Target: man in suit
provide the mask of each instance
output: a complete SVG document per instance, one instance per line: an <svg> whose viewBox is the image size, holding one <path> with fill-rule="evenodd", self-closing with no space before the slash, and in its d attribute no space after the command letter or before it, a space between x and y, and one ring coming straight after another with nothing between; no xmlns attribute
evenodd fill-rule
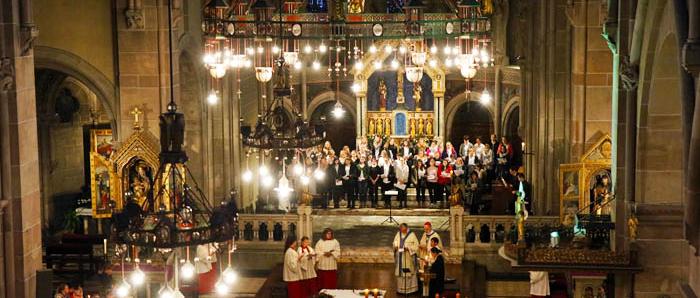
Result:
<svg viewBox="0 0 700 298"><path fill-rule="evenodd" d="M357 167L355 166L350 158L346 158L344 166L340 166L339 175L342 181L343 191L348 201L348 207L353 210L355 207L356 196L355 191L357 187L358 171Z"/></svg>
<svg viewBox="0 0 700 298"><path fill-rule="evenodd" d="M464 158L468 155L469 149L471 149L472 145L469 140L469 136L465 135L463 138L463 143L460 145L458 154Z"/></svg>

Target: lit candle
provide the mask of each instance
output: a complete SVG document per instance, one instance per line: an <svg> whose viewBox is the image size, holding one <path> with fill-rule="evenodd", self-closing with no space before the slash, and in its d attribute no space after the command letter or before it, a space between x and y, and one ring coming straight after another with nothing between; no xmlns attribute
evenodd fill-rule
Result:
<svg viewBox="0 0 700 298"><path fill-rule="evenodd" d="M365 289L364 292L364 297L367 298L368 298L369 294L369 289Z"/></svg>
<svg viewBox="0 0 700 298"><path fill-rule="evenodd" d="M376 287L374 290L373 288L373 292L374 298L377 298L379 293L379 291Z"/></svg>
<svg viewBox="0 0 700 298"><path fill-rule="evenodd" d="M525 152L526 145L525 142L522 142L521 146L522 144L522 151Z"/></svg>
<svg viewBox="0 0 700 298"><path fill-rule="evenodd" d="M103 251L105 258L107 255L107 239L103 239Z"/></svg>

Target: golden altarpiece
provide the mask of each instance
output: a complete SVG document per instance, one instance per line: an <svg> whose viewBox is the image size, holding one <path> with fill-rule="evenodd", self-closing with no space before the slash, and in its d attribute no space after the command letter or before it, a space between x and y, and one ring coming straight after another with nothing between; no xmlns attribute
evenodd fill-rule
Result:
<svg viewBox="0 0 700 298"><path fill-rule="evenodd" d="M560 212L561 220L565 223L570 223L576 213L581 213L585 214L589 213L604 214L610 215L613 209L612 182L611 175L612 155L612 139L608 134L602 137L584 153L577 163L565 164L561 164L559 170L559 180Z"/></svg>
<svg viewBox="0 0 700 298"><path fill-rule="evenodd" d="M127 196L133 197L140 204L159 190L151 190L159 164L159 154L160 150L158 138L142 127L139 118L143 112L136 107L131 113L134 117L134 121L132 134L117 148L112 152L110 158L106 158L98 153L91 153L91 181L93 218L107 218L112 216L112 208L122 210ZM113 206L108 207L102 192L104 181L103 175L109 175L110 196Z"/></svg>

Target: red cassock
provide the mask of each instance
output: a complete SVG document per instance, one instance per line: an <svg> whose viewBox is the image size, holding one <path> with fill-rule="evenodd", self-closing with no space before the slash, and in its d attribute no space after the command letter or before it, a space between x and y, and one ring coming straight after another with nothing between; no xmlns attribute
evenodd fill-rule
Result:
<svg viewBox="0 0 700 298"><path fill-rule="evenodd" d="M336 289L337 287L337 270L317 270L318 281L318 285L320 289Z"/></svg>
<svg viewBox="0 0 700 298"><path fill-rule="evenodd" d="M218 279L219 273L217 267L217 263L211 263L212 269L205 273L199 274L198 288L198 292L201 294L206 293L210 293L214 292L214 287Z"/></svg>
<svg viewBox="0 0 700 298"><path fill-rule="evenodd" d="M312 297L318 293L319 291L318 283L318 279L317 278L313 278L311 279L307 279L299 281L302 283L303 293L304 297Z"/></svg>
<svg viewBox="0 0 700 298"><path fill-rule="evenodd" d="M288 290L287 297L290 298L304 298L303 280L301 280L297 281L287 282L287 292Z"/></svg>

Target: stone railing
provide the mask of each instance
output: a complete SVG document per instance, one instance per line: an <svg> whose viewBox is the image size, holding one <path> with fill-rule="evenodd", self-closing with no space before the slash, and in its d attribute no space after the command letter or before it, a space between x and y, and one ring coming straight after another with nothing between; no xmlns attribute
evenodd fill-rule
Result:
<svg viewBox="0 0 700 298"><path fill-rule="evenodd" d="M466 215L463 219L465 238L465 243L469 244L488 243L494 242L499 243L505 242L509 237L513 237L516 229L514 216L507 215L493 216L476 216ZM526 225L529 226L555 225L559 223L559 216L532 216L527 219Z"/></svg>
<svg viewBox="0 0 700 298"><path fill-rule="evenodd" d="M291 236L299 237L299 215L291 213L292 214L239 214L238 223L238 243L258 243L262 242L271 243L277 242L283 244L286 239Z"/></svg>

